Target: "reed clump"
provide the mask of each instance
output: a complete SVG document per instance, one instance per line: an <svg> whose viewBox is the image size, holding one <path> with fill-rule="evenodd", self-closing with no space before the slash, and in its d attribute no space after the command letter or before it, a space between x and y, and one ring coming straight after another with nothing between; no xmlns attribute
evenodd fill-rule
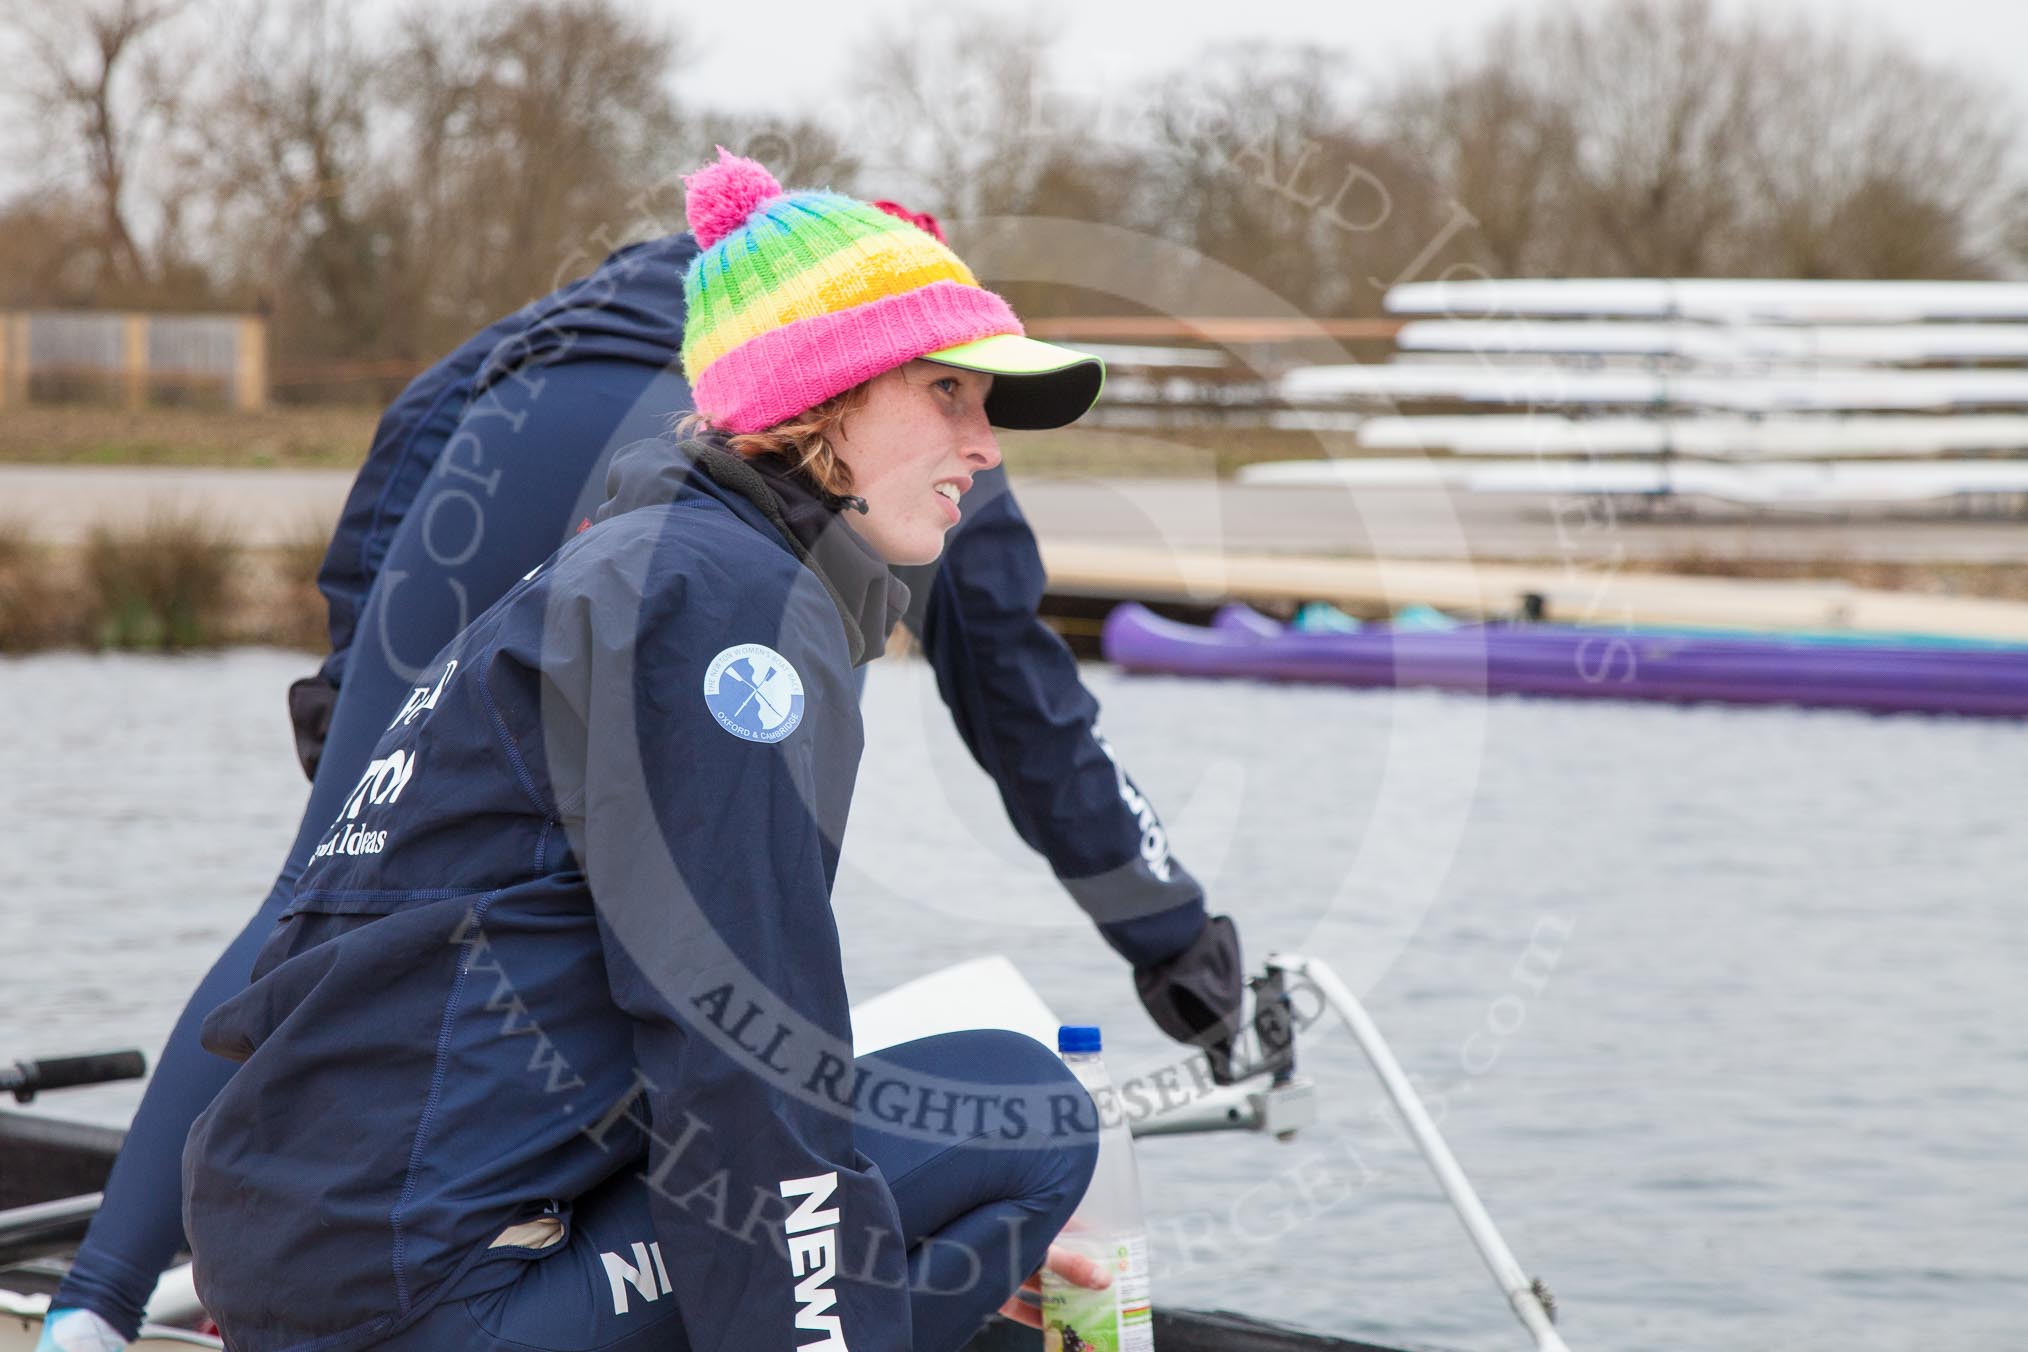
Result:
<svg viewBox="0 0 2028 1352"><path fill-rule="evenodd" d="M261 574L265 582L249 605L249 619L254 627L253 640L316 653L329 649L328 612L324 598L315 584L331 539L332 527L322 520L305 520L292 537L271 548Z"/></svg>
<svg viewBox="0 0 2028 1352"><path fill-rule="evenodd" d="M81 601L74 568L67 560L37 543L25 522L0 519L0 653L23 653L58 647L77 646L88 640L92 617Z"/></svg>
<svg viewBox="0 0 2028 1352"><path fill-rule="evenodd" d="M103 528L93 532L84 548L82 563L86 589L95 608L94 640L103 647L166 651L215 646L224 640L237 552L220 527L197 515L164 515L150 518L137 533L117 534Z"/></svg>
<svg viewBox="0 0 2028 1352"><path fill-rule="evenodd" d="M296 535L266 547L244 548L230 542L222 527L200 516L160 516L136 530L98 529L82 545L54 545L36 538L26 522L0 517L0 654L20 654L63 648L176 651L240 644L278 645L321 654L328 646L326 605L314 582L330 536L327 523L306 520Z"/></svg>

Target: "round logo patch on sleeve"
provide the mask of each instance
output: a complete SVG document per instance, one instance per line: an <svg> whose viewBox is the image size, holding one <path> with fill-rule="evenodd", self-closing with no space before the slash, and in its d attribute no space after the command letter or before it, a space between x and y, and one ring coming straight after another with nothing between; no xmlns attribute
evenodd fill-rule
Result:
<svg viewBox="0 0 2028 1352"><path fill-rule="evenodd" d="M754 742L775 743L787 738L800 723L804 710L804 687L797 671L781 654L762 644L741 644L725 648L712 659L705 672L702 689L706 705L720 725L735 736Z"/></svg>

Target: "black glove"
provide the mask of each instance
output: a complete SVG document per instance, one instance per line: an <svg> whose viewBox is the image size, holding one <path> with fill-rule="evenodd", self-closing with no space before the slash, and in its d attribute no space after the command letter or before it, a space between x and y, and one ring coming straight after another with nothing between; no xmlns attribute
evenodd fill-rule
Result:
<svg viewBox="0 0 2028 1352"><path fill-rule="evenodd" d="M1236 928L1229 916L1211 916L1191 946L1167 960L1134 970L1138 996L1155 1023L1173 1039L1205 1050L1217 1083L1232 1083L1232 1040L1241 1025L1245 973Z"/></svg>
<svg viewBox="0 0 2028 1352"><path fill-rule="evenodd" d="M328 733L338 693L337 688L322 673L293 682L288 691L288 709L294 732L296 751L306 776L313 780Z"/></svg>

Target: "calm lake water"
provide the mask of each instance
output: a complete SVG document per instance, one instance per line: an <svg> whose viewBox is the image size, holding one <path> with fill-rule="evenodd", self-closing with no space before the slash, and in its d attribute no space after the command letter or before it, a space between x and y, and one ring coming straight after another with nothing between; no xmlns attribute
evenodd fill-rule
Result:
<svg viewBox="0 0 2028 1352"><path fill-rule="evenodd" d="M2028 727L1791 711L1553 703L1126 678L1092 668L1110 737L1167 818L1180 855L1240 923L1252 959L1278 947L1328 958L1364 1000L1414 1076L1522 1263L1556 1289L1572 1347L1589 1349L2002 1347L2028 1344L2028 829ZM0 1057L158 1043L197 977L267 889L304 798L283 715L283 686L310 665L300 655L246 652L187 659L44 657L0 663L7 773L0 777L0 945L8 961ZM1319 1125L1287 1144L1238 1136L1149 1141L1141 1149L1161 1300L1233 1308L1333 1331L1457 1349L1518 1349L1528 1345L1341 1031L1319 1027L1302 1052L1323 1093ZM921 664L881 663L866 693L870 743L838 895L854 992L868 994L947 963L996 949L1014 956L1062 1017L1104 1024L1116 1074L1161 1058L1164 1042L1138 1011L1127 973L1007 827L990 784L969 764ZM50 1111L123 1123L139 1089L121 1085L43 1100Z"/></svg>

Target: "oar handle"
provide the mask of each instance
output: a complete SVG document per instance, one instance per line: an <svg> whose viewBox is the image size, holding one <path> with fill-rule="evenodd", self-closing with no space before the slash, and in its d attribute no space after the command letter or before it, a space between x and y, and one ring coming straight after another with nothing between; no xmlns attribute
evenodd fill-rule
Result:
<svg viewBox="0 0 2028 1352"><path fill-rule="evenodd" d="M0 1068L0 1092L11 1092L19 1103L30 1102L38 1092L142 1077L146 1072L146 1060L138 1050L129 1049L113 1052L18 1061L10 1067Z"/></svg>

